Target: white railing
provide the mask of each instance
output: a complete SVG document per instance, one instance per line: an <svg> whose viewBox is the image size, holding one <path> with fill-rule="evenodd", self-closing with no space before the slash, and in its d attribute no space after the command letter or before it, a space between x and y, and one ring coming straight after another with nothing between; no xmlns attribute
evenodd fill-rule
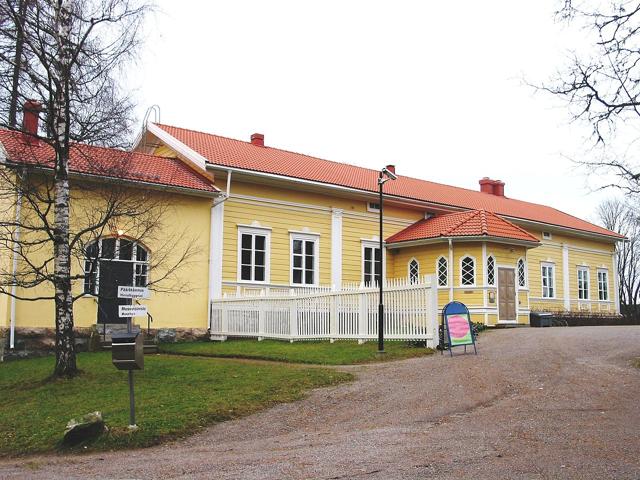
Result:
<svg viewBox="0 0 640 480"><path fill-rule="evenodd" d="M258 295L227 297L211 301L211 338L223 339L229 336L237 336L294 340L329 339L343 339L372 340L378 338L378 289L374 287L350 286L338 291L323 288L298 290L293 289L285 293L269 292L265 291ZM387 282L384 291L385 317L384 339L395 340L425 340L430 347L434 347L437 340L437 290L434 276L425 276L412 284L405 280L394 279Z"/></svg>

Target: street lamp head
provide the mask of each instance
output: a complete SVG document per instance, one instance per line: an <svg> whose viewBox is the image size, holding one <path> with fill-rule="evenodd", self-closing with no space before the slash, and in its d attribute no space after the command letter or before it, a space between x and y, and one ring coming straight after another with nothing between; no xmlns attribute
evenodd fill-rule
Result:
<svg viewBox="0 0 640 480"><path fill-rule="evenodd" d="M397 178L397 177L394 172L389 169L386 167L384 167L381 171L382 174L386 176L390 179L392 180L396 180Z"/></svg>

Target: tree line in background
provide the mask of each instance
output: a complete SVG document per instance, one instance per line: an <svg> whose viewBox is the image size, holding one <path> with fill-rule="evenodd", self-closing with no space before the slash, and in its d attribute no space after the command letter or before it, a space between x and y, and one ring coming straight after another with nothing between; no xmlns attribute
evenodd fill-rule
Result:
<svg viewBox="0 0 640 480"><path fill-rule="evenodd" d="M618 293L622 313L626 316L638 318L640 313L638 309L640 302L640 210L636 201L622 198L611 198L601 203L597 209L597 218L604 227L621 234L627 237L628 241L618 243L616 247L617 257L617 270L619 281L619 289Z"/></svg>
<svg viewBox="0 0 640 480"><path fill-rule="evenodd" d="M617 243L618 269L620 284L619 296L622 312L637 318L640 299L640 158L637 152L637 127L640 120L640 2L625 0L558 0L557 20L580 29L583 38L590 40L583 50L569 52L567 63L560 68L556 76L537 88L551 94L565 103L572 122L587 124L591 132L591 148L579 163L590 173L602 180L600 187L617 189L623 196L602 202L596 213L603 226L626 236L629 241Z"/></svg>

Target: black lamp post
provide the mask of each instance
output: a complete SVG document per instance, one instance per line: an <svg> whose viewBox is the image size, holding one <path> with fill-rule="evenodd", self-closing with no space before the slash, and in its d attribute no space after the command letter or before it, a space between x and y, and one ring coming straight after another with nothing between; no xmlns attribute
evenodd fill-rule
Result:
<svg viewBox="0 0 640 480"><path fill-rule="evenodd" d="M384 320L383 283L384 261L383 248L384 248L383 225L383 185L389 180L396 180L395 169L394 165L389 165L380 171L378 180L379 190L379 242L380 264L379 298L378 339L378 353L384 353ZM374 258L374 269L373 273L375 279L375 255Z"/></svg>

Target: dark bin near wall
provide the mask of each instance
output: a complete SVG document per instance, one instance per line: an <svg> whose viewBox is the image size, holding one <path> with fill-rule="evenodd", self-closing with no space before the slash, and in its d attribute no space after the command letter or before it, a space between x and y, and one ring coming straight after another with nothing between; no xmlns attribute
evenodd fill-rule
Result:
<svg viewBox="0 0 640 480"><path fill-rule="evenodd" d="M552 325L553 317L553 313L531 312L530 315L530 327L551 327Z"/></svg>

